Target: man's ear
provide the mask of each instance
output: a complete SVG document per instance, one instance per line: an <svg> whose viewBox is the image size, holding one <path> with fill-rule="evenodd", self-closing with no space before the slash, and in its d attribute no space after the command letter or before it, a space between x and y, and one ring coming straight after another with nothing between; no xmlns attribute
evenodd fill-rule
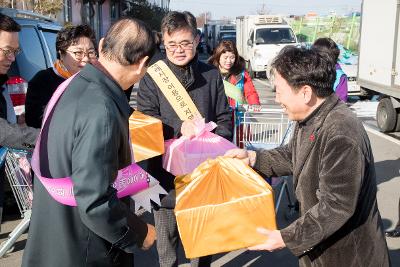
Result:
<svg viewBox="0 0 400 267"><path fill-rule="evenodd" d="M309 104L312 100L313 95L313 91L311 87L309 85L305 85L304 87L303 85L304 102L305 104Z"/></svg>
<svg viewBox="0 0 400 267"><path fill-rule="evenodd" d="M147 68L147 64L149 60L149 56L146 56L141 59L140 60L138 66L137 73L139 76L142 72L143 74Z"/></svg>
<svg viewBox="0 0 400 267"><path fill-rule="evenodd" d="M99 42L99 44L98 49L100 55L102 52L102 47L104 42L104 38L101 38Z"/></svg>

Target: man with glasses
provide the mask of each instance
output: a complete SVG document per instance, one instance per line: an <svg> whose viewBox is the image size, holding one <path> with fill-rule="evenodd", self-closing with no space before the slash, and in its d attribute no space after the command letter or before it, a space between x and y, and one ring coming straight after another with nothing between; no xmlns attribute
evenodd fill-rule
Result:
<svg viewBox="0 0 400 267"><path fill-rule="evenodd" d="M17 120L12 103L5 84L8 79L7 73L11 65L15 60L16 55L20 52L18 32L20 31L20 26L11 18L3 14L0 14L0 155L2 149L4 153L4 147L21 148L28 148L34 144L38 134L38 130L17 124ZM2 213L3 207L5 173L4 168L4 162L2 162L0 157L0 230L1 228Z"/></svg>
<svg viewBox="0 0 400 267"><path fill-rule="evenodd" d="M218 124L215 133L229 140L232 140L232 126L231 115L224 90L222 78L215 67L199 61L196 51L200 36L198 35L195 16L188 12L178 12L172 11L163 18L161 28L167 58L162 60L170 69L180 82L189 95L191 99L206 122L213 121ZM154 214L157 233L157 248L159 256L160 267L177 266L177 251L179 238L174 211L175 201L174 176L162 168L162 160L160 156L143 163L149 172L159 180L161 184L169 193L161 202L161 207ZM148 115L161 119L163 123L163 131L165 140L183 135L189 137L194 135L193 125L190 120L181 120L151 76L147 73L140 83L138 93L138 109ZM200 265L204 266L210 264L211 260L210 256L191 261L192 266Z"/></svg>

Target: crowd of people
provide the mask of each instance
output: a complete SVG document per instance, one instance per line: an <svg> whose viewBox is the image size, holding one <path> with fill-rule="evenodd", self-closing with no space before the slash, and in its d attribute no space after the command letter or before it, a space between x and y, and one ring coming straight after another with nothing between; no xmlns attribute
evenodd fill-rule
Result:
<svg viewBox="0 0 400 267"><path fill-rule="evenodd" d="M195 17L189 12L170 11L162 20L161 29L162 37L156 35L145 23L133 18L123 18L113 24L97 45L93 31L87 25L67 26L58 33L56 43L57 59L53 67L39 72L29 81L26 104L26 122L17 120L4 83L7 79L7 72L19 51L18 37L19 25L10 17L0 14L0 68L1 80L0 115L0 147L31 148L36 144L37 166L40 171L35 173L32 215L22 266L52 267L59 266L133 266L135 251L156 245L160 267L178 266L179 233L174 212L176 197L173 181L175 177L163 169L161 155L144 161L139 165L159 181L168 194L163 196L159 206L154 206L154 226L143 221L130 210L130 198L118 198L116 190L111 186L119 170L132 163L128 121L132 111L127 98L134 84L139 83L136 108L143 113L162 120L164 140L185 136L190 139L195 133L194 120L181 118L160 84L147 71L149 65L161 62L175 75L202 117L217 124L215 133L231 141L233 136L232 110L238 107L237 100L225 96L224 81L234 84L248 104L260 105L259 96L233 41L224 41L220 43L207 63L200 61L196 49L199 39ZM274 251L286 247L299 258L299 266L391 266L382 223L376 199L377 189L373 156L368 136L360 122L343 101L347 101L346 78L337 63L338 53L336 44L327 37L315 42L311 49L288 46L279 53L272 65L273 84L276 89L275 100L295 124L292 138L288 144L275 149L251 151L237 148L226 152L226 156L240 159L267 177L293 175L294 191L300 207L299 218L281 230L253 229L265 237L265 242L248 249ZM42 182L41 176L53 179L71 178L76 206L63 205L53 199ZM212 255L190 260L192 266L211 266ZM4 166L0 170L0 186L5 181ZM157 47L161 41L166 48L164 57ZM0 201L0 219L3 194L1 190ZM179 102L182 108L188 103ZM392 236L400 235L398 230Z"/></svg>

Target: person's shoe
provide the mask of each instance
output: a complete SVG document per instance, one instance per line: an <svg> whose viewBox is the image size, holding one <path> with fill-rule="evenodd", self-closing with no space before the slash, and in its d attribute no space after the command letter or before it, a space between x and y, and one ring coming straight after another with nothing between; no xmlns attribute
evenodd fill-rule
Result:
<svg viewBox="0 0 400 267"><path fill-rule="evenodd" d="M400 237L400 228L396 228L396 229L390 231L386 231L385 234L388 238L389 237L395 238Z"/></svg>

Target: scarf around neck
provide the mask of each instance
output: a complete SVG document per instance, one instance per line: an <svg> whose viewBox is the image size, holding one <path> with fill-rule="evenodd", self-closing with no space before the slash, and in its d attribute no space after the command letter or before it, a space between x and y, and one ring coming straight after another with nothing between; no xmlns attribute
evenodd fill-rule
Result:
<svg viewBox="0 0 400 267"><path fill-rule="evenodd" d="M71 77L72 75L67 69L64 64L63 64L61 60L56 60L54 64L53 68L56 73L56 74L65 79L67 79Z"/></svg>

